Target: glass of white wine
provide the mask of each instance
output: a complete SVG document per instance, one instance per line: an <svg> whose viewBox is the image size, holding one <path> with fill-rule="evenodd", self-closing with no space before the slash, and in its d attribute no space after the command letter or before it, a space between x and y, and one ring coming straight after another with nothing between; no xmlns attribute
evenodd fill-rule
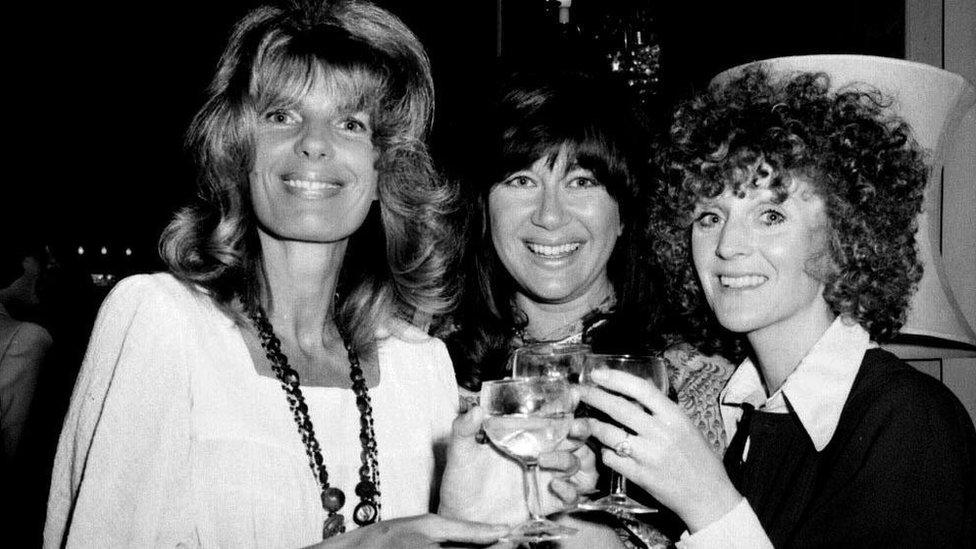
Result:
<svg viewBox="0 0 976 549"><path fill-rule="evenodd" d="M577 401L566 377L535 376L482 382L480 402L486 413L483 428L489 439L496 447L519 462L523 469L524 495L530 518L512 529L501 541L517 543L553 540L575 535L578 530L549 521L542 515L538 482L539 455L554 450L569 434Z"/></svg>
<svg viewBox="0 0 976 549"><path fill-rule="evenodd" d="M586 364L581 377L581 384L593 384L589 374L595 369L606 368L625 372L652 382L658 389L667 394L669 387L667 368L667 361L662 357L638 355L598 354L589 354L586 359ZM610 483L611 493L597 500L580 502L579 509L603 511L622 516L655 512L658 510L644 505L628 496L626 479L615 471L611 471ZM626 430L628 429L604 414L590 411L596 418Z"/></svg>
<svg viewBox="0 0 976 549"><path fill-rule="evenodd" d="M510 364L511 377L560 376L567 377L571 383L577 383L585 365L586 357L591 349L589 345L579 344L532 343L514 350Z"/></svg>

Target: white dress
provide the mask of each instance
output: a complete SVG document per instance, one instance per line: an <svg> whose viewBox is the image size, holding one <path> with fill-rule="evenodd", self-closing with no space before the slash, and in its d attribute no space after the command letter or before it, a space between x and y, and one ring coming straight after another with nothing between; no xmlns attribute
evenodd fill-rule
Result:
<svg viewBox="0 0 976 549"><path fill-rule="evenodd" d="M324 515L318 486L308 466L305 450L279 381L258 375L239 329L208 298L191 291L167 273L129 277L114 289L101 309L61 435L53 473L44 538L46 547L59 547L65 538L68 547L300 547L320 541ZM429 512L434 471L434 446L446 443L458 404L457 386L445 345L412 327L378 345L381 382L370 391L378 447L382 516L386 519ZM360 465L359 414L351 388L302 387L332 485L345 491L347 528L356 528L349 518L359 500L354 491Z"/></svg>

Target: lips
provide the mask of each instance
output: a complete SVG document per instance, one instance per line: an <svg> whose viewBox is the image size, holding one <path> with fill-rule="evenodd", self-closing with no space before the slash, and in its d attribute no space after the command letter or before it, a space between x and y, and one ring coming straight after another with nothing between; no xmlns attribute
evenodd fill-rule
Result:
<svg viewBox="0 0 976 549"><path fill-rule="evenodd" d="M719 275L719 280L722 286L729 289L749 289L757 287L768 281L768 277L761 275L750 274L748 275Z"/></svg>
<svg viewBox="0 0 976 549"><path fill-rule="evenodd" d="M295 179L285 179L283 181L286 186L308 191L321 191L333 188L341 188L342 185L337 182L318 181Z"/></svg>
<svg viewBox="0 0 976 549"><path fill-rule="evenodd" d="M331 172L309 171L299 171L287 172L280 175L280 179L288 186L305 190L322 190L330 188L341 187L345 184L344 179Z"/></svg>
<svg viewBox="0 0 976 549"><path fill-rule="evenodd" d="M534 254L548 258L559 258L569 256L582 246L580 242L573 242L555 245L549 245L530 242L526 242L526 247Z"/></svg>
<svg viewBox="0 0 976 549"><path fill-rule="evenodd" d="M288 173L280 176L280 179L288 193L306 199L316 199L327 198L335 195L344 187L345 183L341 178L326 176L319 174L309 172L307 173Z"/></svg>

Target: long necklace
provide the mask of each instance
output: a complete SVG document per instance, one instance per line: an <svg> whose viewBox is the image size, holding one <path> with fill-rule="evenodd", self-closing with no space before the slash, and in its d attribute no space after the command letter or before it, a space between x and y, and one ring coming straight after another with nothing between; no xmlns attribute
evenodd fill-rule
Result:
<svg viewBox="0 0 976 549"><path fill-rule="evenodd" d="M263 308L259 306L248 314L257 330L264 350L274 372L284 391L307 453L310 467L321 488L321 503L327 515L323 525L323 539L345 531L345 518L339 511L344 505L345 495L342 490L329 484L329 477L300 386L299 374L290 366ZM350 376L360 416L361 467L359 471L360 480L354 490L360 501L353 511L353 519L357 525L363 526L380 520L380 498L377 447L373 423L371 402L358 357L347 341L347 337L342 337L350 364Z"/></svg>

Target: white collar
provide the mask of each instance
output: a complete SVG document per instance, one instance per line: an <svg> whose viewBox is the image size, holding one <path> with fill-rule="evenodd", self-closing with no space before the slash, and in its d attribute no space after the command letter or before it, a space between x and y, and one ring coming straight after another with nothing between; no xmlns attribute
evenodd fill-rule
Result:
<svg viewBox="0 0 976 549"><path fill-rule="evenodd" d="M748 357L735 371L720 396L723 420L730 440L742 411L738 404L747 403L771 413L787 413L792 410L810 437L817 451L822 451L834 434L844 406L867 349L874 346L866 330L856 323L843 320L838 316L804 357L776 393L768 398L756 365Z"/></svg>

